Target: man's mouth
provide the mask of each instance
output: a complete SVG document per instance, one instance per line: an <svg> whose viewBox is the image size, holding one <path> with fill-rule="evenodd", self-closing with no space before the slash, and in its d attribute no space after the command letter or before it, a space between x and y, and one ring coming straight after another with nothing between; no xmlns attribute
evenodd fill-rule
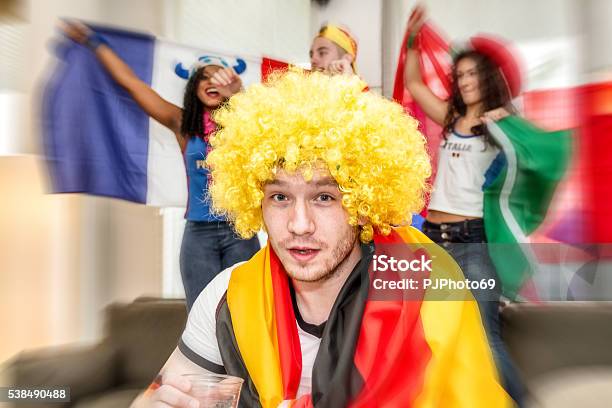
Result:
<svg viewBox="0 0 612 408"><path fill-rule="evenodd" d="M304 262L313 259L321 250L317 248L299 247L291 247L287 250L292 256L296 260Z"/></svg>

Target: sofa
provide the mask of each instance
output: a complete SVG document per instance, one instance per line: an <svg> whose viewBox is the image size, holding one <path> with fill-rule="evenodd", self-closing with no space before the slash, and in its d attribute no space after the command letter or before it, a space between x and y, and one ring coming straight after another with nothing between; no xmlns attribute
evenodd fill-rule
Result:
<svg viewBox="0 0 612 408"><path fill-rule="evenodd" d="M612 302L544 302L537 304L516 303L505 308L502 313L503 329L503 337L528 389L529 394L526 406L530 408L597 408L612 407Z"/></svg>
<svg viewBox="0 0 612 408"><path fill-rule="evenodd" d="M67 385L71 387L71 403L52 404L48 407L63 407L116 408L127 407L137 394L150 383L176 345L186 321L185 301L144 298L129 304L114 304L105 311L106 322L104 339L95 346L65 348L21 353L8 364L12 384L26 386L49 385ZM529 391L528 408L612 407L612 302L550 302L538 304L511 304L502 310L503 334L511 354ZM38 404L31 407L45 407Z"/></svg>
<svg viewBox="0 0 612 408"><path fill-rule="evenodd" d="M52 407L57 408L69 407L110 408L128 407L133 400L154 378L177 344L179 337L185 326L187 313L184 299L166 300L154 298L140 298L129 304L116 303L108 307L105 311L104 335L100 342L91 346L65 347L23 352L8 362L3 377L12 385L29 387L40 386L70 386L70 403L31 404L32 408ZM28 404L20 403L17 408L28 408Z"/></svg>

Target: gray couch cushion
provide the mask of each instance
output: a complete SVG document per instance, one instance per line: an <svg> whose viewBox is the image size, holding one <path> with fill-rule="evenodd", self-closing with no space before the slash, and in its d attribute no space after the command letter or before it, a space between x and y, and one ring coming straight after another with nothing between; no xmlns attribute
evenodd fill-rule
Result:
<svg viewBox="0 0 612 408"><path fill-rule="evenodd" d="M187 314L185 301L151 300L149 301L139 301L129 304L113 304L107 309L106 330L106 343L110 343L117 351L119 360L117 384L133 384L144 387L150 383L176 346L186 323Z"/></svg>
<svg viewBox="0 0 612 408"><path fill-rule="evenodd" d="M561 369L597 366L612 366L612 302L543 302L539 304L513 304L503 310L502 319L504 323L503 334L509 350L523 377L527 384L543 376Z"/></svg>
<svg viewBox="0 0 612 408"><path fill-rule="evenodd" d="M3 373L8 383L17 386L31 387L42 386L70 386L71 401L82 396L103 391L116 386L116 378L117 356L115 350L108 345L100 344L94 346L71 346L57 347L40 350L22 352L7 364L6 373ZM50 404L59 408L62 404Z"/></svg>
<svg viewBox="0 0 612 408"><path fill-rule="evenodd" d="M568 368L545 374L530 383L531 396L526 408L599 408L612 406L612 367L594 366L592 367Z"/></svg>
<svg viewBox="0 0 612 408"><path fill-rule="evenodd" d="M132 402L143 389L138 388L136 389L122 389L110 390L100 394L96 394L79 400L72 406L75 408L128 408Z"/></svg>

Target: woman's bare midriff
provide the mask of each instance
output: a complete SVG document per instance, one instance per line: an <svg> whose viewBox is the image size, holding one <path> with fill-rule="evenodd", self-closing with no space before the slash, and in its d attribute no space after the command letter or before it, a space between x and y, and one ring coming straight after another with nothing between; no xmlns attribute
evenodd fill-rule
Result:
<svg viewBox="0 0 612 408"><path fill-rule="evenodd" d="M428 210L426 218L427 221L438 224L443 223L459 222L467 219L468 220L480 218L480 217L467 216L448 213L440 211L432 210Z"/></svg>

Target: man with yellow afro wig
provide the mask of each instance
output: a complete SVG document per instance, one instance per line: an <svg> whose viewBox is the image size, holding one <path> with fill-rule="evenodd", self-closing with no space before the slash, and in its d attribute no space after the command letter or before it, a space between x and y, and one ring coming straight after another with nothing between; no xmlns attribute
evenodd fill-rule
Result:
<svg viewBox="0 0 612 408"><path fill-rule="evenodd" d="M160 378L140 400L138 406L204 407L190 394L193 384L182 373L218 373L243 378L240 407L442 407L488 408L510 406L510 401L499 383L475 303L467 289L457 301L430 301L428 290L418 289L395 298L390 291L375 298L381 276L374 265L384 254L433 264L433 269L424 275L432 279L442 272L463 278L455 263L438 246L426 247L430 240L412 227L397 227L409 223L411 213L421 209L430 167L423 137L417 129L417 122L403 112L402 107L370 92L362 92L362 82L355 76L337 76L289 71L232 97L215 118L221 128L212 140L213 149L206 160L212 171L211 200L217 211L228 218L241 238L251 237L263 227L269 235L268 244L250 260L221 272L197 298L178 346L162 370ZM215 398L232 397L222 389Z"/></svg>

